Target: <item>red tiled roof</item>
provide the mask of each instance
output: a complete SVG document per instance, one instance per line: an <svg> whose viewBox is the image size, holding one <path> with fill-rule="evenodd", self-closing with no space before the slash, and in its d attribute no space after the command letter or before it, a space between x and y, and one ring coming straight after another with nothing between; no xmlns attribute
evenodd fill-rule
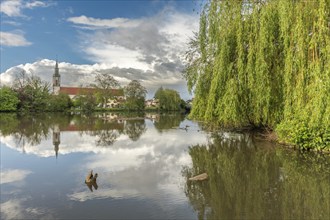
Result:
<svg viewBox="0 0 330 220"><path fill-rule="evenodd" d="M80 94L91 93L96 92L96 89L92 88L87 88L71 87L60 87L60 93L62 93L70 95L76 95Z"/></svg>
<svg viewBox="0 0 330 220"><path fill-rule="evenodd" d="M94 93L98 91L98 89L96 88L89 88L71 87L60 87L60 93L71 95L86 94ZM123 96L123 90L121 89L112 89L112 94L116 96Z"/></svg>

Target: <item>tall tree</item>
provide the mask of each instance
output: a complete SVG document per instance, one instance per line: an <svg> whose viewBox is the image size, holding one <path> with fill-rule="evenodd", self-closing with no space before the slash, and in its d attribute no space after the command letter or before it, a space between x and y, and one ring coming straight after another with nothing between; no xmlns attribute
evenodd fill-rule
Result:
<svg viewBox="0 0 330 220"><path fill-rule="evenodd" d="M225 1L210 0L206 4L201 14L199 31L191 41L186 58L186 69L183 74L187 81L188 88L195 94L191 116L200 119L217 123L223 126L242 126L246 125L276 129L281 139L308 148L318 148L330 145L330 67L330 30L329 26L330 8L330 0L309 1L265 0L261 1L249 0Z"/></svg>
<svg viewBox="0 0 330 220"><path fill-rule="evenodd" d="M177 91L170 89L163 89L163 87L160 87L156 92L154 96L154 98L159 100L159 106L161 110L180 110L181 106L180 107L181 101L181 99L179 94Z"/></svg>
<svg viewBox="0 0 330 220"><path fill-rule="evenodd" d="M97 72L95 78L95 83L93 84L91 84L91 86L98 89L98 92L97 92L103 106L105 106L109 98L112 98L114 95L114 90L119 88L120 86L119 82L114 78L111 74L104 72L103 73Z"/></svg>
<svg viewBox="0 0 330 220"><path fill-rule="evenodd" d="M145 99L147 92L146 88L140 84L140 82L136 80L132 80L124 89L124 93L126 97L126 106L128 109L135 110L143 110L145 106L144 101L145 103Z"/></svg>
<svg viewBox="0 0 330 220"><path fill-rule="evenodd" d="M17 92L20 102L18 107L22 110L33 111L44 111L48 103L50 84L47 82L41 80L41 78L33 75L31 76L27 74L23 69L22 71L15 79L13 85L13 90Z"/></svg>

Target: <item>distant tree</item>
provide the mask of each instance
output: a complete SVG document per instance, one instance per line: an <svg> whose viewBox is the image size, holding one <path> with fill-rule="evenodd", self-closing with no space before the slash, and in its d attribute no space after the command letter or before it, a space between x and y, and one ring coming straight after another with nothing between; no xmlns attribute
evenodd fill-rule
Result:
<svg viewBox="0 0 330 220"><path fill-rule="evenodd" d="M136 80L132 80L125 88L124 91L126 98L126 106L128 109L137 110L143 110L145 106L144 105L145 99L147 92L146 88L139 83L140 82Z"/></svg>
<svg viewBox="0 0 330 220"><path fill-rule="evenodd" d="M163 110L180 110L181 108L182 101L178 92L174 90L170 89L163 89L161 86L156 92L154 98L159 100L160 109Z"/></svg>
<svg viewBox="0 0 330 220"><path fill-rule="evenodd" d="M108 100L108 99L113 97L113 89L118 89L120 86L119 82L109 73L99 73L99 71L96 75L95 80L95 84L91 84L91 86L98 89L97 95L98 101L100 104L101 102L103 106L105 106Z"/></svg>
<svg viewBox="0 0 330 220"><path fill-rule="evenodd" d="M17 93L20 101L18 108L21 110L34 111L44 111L49 99L50 93L49 95L50 84L47 82L41 80L40 77L34 76L28 76L24 70L15 78L12 89Z"/></svg>
<svg viewBox="0 0 330 220"><path fill-rule="evenodd" d="M15 111L17 110L17 106L19 102L19 100L17 96L17 93L8 87L2 87L4 88L0 88L0 111Z"/></svg>
<svg viewBox="0 0 330 220"><path fill-rule="evenodd" d="M85 94L79 94L75 100L74 102L74 106L82 111L86 113L90 113L94 111L96 107L96 98L93 94L89 93Z"/></svg>
<svg viewBox="0 0 330 220"><path fill-rule="evenodd" d="M48 107L47 111L53 111L58 112L65 111L69 109L73 106L72 100L70 98L67 94L63 94L61 93L58 95L51 95L49 100Z"/></svg>

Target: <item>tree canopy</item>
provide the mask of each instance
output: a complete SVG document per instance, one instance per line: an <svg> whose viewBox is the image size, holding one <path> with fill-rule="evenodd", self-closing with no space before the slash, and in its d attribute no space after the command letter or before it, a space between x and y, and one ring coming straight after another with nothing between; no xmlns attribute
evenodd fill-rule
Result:
<svg viewBox="0 0 330 220"><path fill-rule="evenodd" d="M113 97L113 90L119 88L120 86L119 82L110 74L105 72L101 73L97 72L95 78L95 83L93 84L91 84L91 86L98 89L97 95L99 102L103 104L105 107L108 100L108 99Z"/></svg>
<svg viewBox="0 0 330 220"><path fill-rule="evenodd" d="M34 112L41 111L45 111L48 101L50 94L49 95L50 83L43 81L40 77L29 75L23 70L14 80L13 89L18 95L19 100L20 100L18 108L21 110L24 110Z"/></svg>
<svg viewBox="0 0 330 220"><path fill-rule="evenodd" d="M146 88L140 84L140 82L136 80L133 80L125 87L124 92L124 93L126 97L126 106L128 109L143 110L145 106L144 105L145 99L147 92Z"/></svg>
<svg viewBox="0 0 330 220"><path fill-rule="evenodd" d="M201 14L199 31L190 43L190 48L187 53L187 66L183 76L187 79L189 91L194 91L195 97L191 114L195 118L219 123L224 126L241 126L250 125L258 127L267 127L276 130L282 140L307 148L318 148L330 147L330 30L329 26L330 8L330 0L310 1L267 0L263 1L247 0L223 1L209 0Z"/></svg>
<svg viewBox="0 0 330 220"><path fill-rule="evenodd" d="M181 98L178 92L174 90L170 89L165 89L162 87L160 87L156 92L154 96L154 98L159 100L159 106L161 110L180 110L181 108Z"/></svg>

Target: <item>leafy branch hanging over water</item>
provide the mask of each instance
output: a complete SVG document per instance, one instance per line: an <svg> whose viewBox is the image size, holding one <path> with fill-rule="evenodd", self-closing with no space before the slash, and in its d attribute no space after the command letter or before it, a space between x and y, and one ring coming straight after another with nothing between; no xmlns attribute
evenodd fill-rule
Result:
<svg viewBox="0 0 330 220"><path fill-rule="evenodd" d="M330 4L330 0L307 1L268 0L264 1L247 0L222 1L210 0L205 6L200 18L200 28L194 39L190 43L190 48L187 52L187 65L184 74L189 88L195 95L191 116L195 118L217 123L223 126L238 127L245 126L266 127L275 129L281 141L298 145L305 149L330 149Z"/></svg>

